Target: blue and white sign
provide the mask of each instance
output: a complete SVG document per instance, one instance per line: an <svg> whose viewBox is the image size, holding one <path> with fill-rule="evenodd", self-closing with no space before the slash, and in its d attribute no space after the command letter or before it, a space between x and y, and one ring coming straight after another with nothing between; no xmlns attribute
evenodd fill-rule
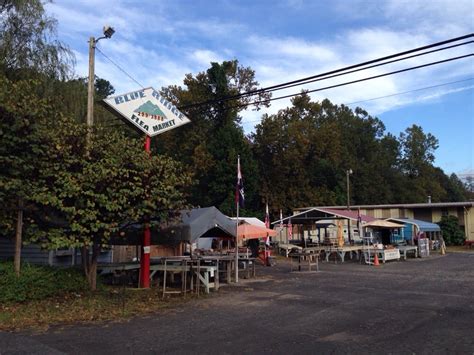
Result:
<svg viewBox="0 0 474 355"><path fill-rule="evenodd" d="M172 129L190 122L190 120L171 103L159 94L159 92L150 87L129 93L107 98L103 100L107 105L150 137L157 135Z"/></svg>

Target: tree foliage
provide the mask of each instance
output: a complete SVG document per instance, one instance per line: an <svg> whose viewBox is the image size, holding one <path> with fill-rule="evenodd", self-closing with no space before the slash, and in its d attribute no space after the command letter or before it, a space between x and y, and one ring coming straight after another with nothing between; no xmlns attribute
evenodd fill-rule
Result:
<svg viewBox="0 0 474 355"><path fill-rule="evenodd" d="M99 126L95 127L90 144L86 148L87 127L62 114L51 101L34 96L36 81L18 81L13 83L3 78L0 82L0 135L0 163L4 168L0 177L0 195L5 202L1 220L7 232L13 228L11 211L16 209L18 197L22 197L26 214L26 240L39 243L48 249L62 247L76 247L93 248L93 259L89 262L84 262L92 287L95 283L95 268L98 251L119 228L121 224L132 221L143 221L146 215L166 218L169 212L185 207L185 189L190 183L189 175L182 171L181 165L164 155L151 157L144 152L141 140L130 138L119 132L107 130Z"/></svg>
<svg viewBox="0 0 474 355"><path fill-rule="evenodd" d="M413 125L408 128L404 132L400 134L400 140L402 152L402 166L405 172L411 177L416 177L423 173L423 169L431 166L435 159L434 152L439 147L438 140L431 133L425 134L421 126Z"/></svg>
<svg viewBox="0 0 474 355"><path fill-rule="evenodd" d="M350 204L406 203L425 201L429 194L435 202L466 199L466 191L455 177L447 177L440 169L433 166L434 152L438 145L437 139L429 133L425 134L420 126L412 126L400 135L399 139L386 131L383 123L360 108L352 110L343 105L335 105L327 100L320 102L311 102L309 95L303 94L293 99L291 107L281 110L276 115L264 115L253 136L253 153L259 165L261 196L267 196L274 216L281 207L288 214L294 207L321 205L346 205L346 170L350 169L354 172L350 177Z"/></svg>
<svg viewBox="0 0 474 355"><path fill-rule="evenodd" d="M464 232L459 225L459 221L457 217L449 215L447 216L442 216L441 222L436 223L440 226L443 238L447 245L461 245L465 242L465 237Z"/></svg>
<svg viewBox="0 0 474 355"><path fill-rule="evenodd" d="M188 73L184 80L184 86L171 86L162 89L162 94L179 107L187 107L184 111L193 123L159 137L158 142L159 152L164 152L187 164L197 183L192 190L190 203L195 206L204 206L215 205L226 213L235 214L235 209L233 199L236 180L236 171L237 155L241 156L242 172L245 180L246 206L252 210L258 209L260 204L257 188L258 183L257 164L252 155L250 144L241 127L239 114L253 99L263 101L271 97L266 93L260 93L254 96L225 101L216 101L242 92L253 91L258 88L258 83L255 79L255 73L251 68L239 66L238 62L234 60L221 63L212 63L209 69L194 76ZM207 102L199 107L192 104ZM263 104L258 104L253 108L257 109Z"/></svg>
<svg viewBox="0 0 474 355"><path fill-rule="evenodd" d="M42 0L5 0L0 3L0 71L11 79L20 78L30 78L38 74L42 74L52 78L65 79L71 73L74 61L74 57L66 45L56 39L56 30L57 22L54 18L46 16Z"/></svg>

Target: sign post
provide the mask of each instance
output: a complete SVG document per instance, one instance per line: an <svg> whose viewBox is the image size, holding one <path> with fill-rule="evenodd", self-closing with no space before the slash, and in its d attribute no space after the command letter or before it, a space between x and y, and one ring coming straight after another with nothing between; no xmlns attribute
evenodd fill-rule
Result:
<svg viewBox="0 0 474 355"><path fill-rule="evenodd" d="M190 122L191 121L171 103L159 94L159 92L150 87L128 93L107 98L103 100L107 107L117 114L127 122L145 134L145 142L144 147L146 152L150 155L151 149L151 137L165 132ZM140 265L140 288L150 288L150 247L151 243L150 216L145 216Z"/></svg>

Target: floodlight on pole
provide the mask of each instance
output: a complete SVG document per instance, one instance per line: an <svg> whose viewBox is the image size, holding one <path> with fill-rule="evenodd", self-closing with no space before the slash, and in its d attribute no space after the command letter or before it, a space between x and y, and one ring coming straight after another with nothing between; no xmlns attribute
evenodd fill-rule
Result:
<svg viewBox="0 0 474 355"><path fill-rule="evenodd" d="M94 89L95 75L94 71L95 63L95 51L96 43L100 40L106 38L111 38L115 31L111 26L104 26L103 31L104 36L98 38L90 37L89 44L89 66L88 89L87 116L87 125L90 129L93 125L94 95ZM88 135L88 141L90 138Z"/></svg>

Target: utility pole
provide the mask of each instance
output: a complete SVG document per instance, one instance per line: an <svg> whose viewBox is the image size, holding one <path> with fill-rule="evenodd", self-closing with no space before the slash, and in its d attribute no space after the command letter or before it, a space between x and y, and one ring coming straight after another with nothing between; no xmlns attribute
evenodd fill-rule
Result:
<svg viewBox="0 0 474 355"><path fill-rule="evenodd" d="M347 195L347 209L349 212L350 208L350 181L349 176L353 173L352 169L348 169L347 171L346 169L346 175ZM348 239L349 243L351 243L352 245L351 230L351 221L349 218L347 221Z"/></svg>
<svg viewBox="0 0 474 355"><path fill-rule="evenodd" d="M108 26L104 26L103 31L104 36L98 38L90 37L89 42L89 65L88 88L87 115L87 120L86 120L89 130L92 128L94 121L93 115L94 111L94 99L95 85L94 87L95 79L95 48L98 41L105 38L111 38L115 31L112 27ZM90 140L90 131L87 136L87 142L89 146Z"/></svg>
<svg viewBox="0 0 474 355"><path fill-rule="evenodd" d="M349 211L350 207L350 186L349 175L350 175L354 172L350 169L346 170L346 183L347 189L346 187L347 195L347 208Z"/></svg>
<svg viewBox="0 0 474 355"><path fill-rule="evenodd" d="M88 86L88 90L87 113L87 125L89 129L93 126L94 95L95 69L95 49L96 41L94 37L90 37L89 44L89 67Z"/></svg>

